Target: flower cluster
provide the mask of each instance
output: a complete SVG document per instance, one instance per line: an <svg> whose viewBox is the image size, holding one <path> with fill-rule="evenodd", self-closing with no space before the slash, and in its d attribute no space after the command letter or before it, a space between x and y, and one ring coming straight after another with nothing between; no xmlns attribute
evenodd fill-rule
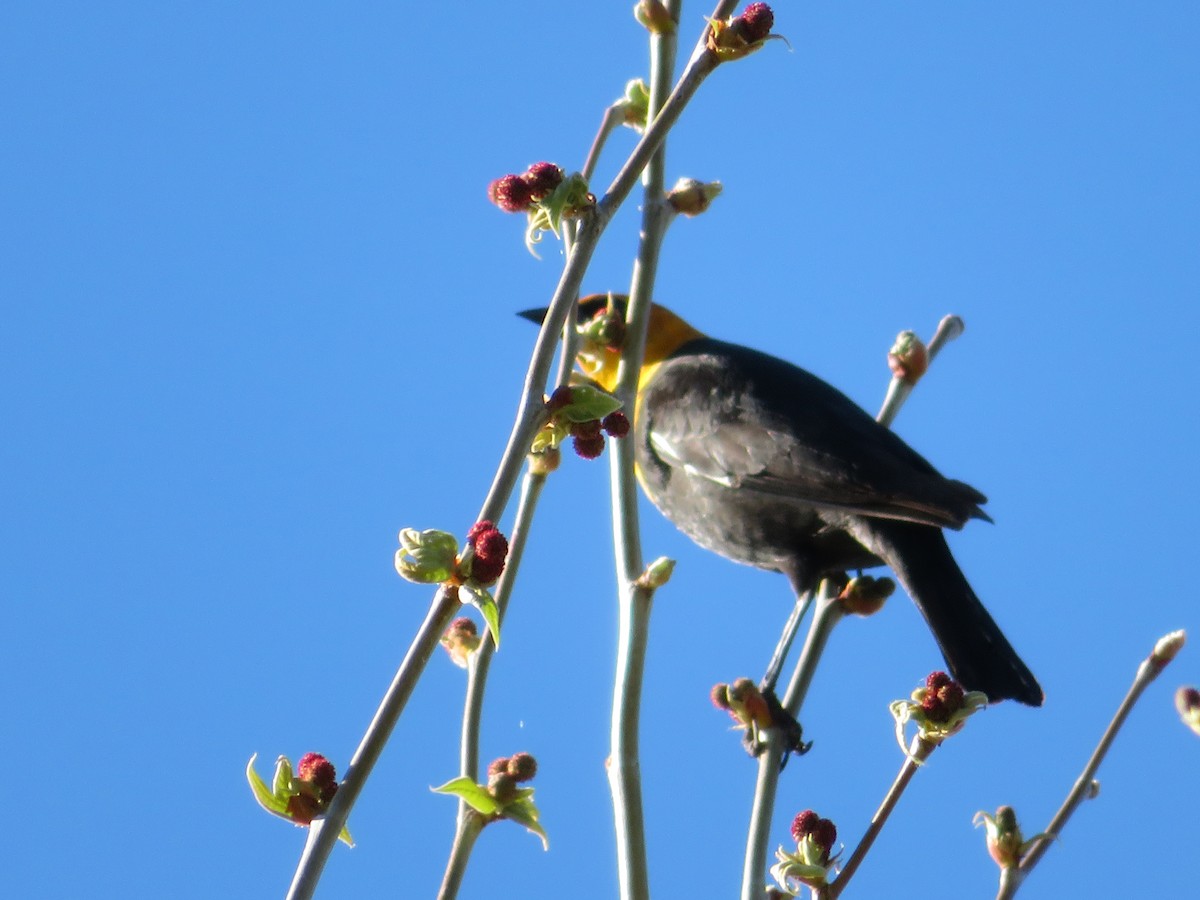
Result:
<svg viewBox="0 0 1200 900"><path fill-rule="evenodd" d="M451 586L473 584L481 587L493 584L503 572L508 551L508 541L491 521L479 521L467 533L469 552L459 556L456 538L449 533L433 529L419 532L414 529L402 529L399 535L400 548L395 554L395 566L399 574L407 580L419 583L441 583Z"/></svg>
<svg viewBox="0 0 1200 900"><path fill-rule="evenodd" d="M581 458L594 459L601 455L605 446L605 435L617 439L625 437L631 428L626 415L619 410L620 402L608 394L588 385L564 386L557 387L546 400L546 409L551 417L535 439L532 451L535 456L540 456L557 448L568 436L572 438L574 450Z"/></svg>
<svg viewBox="0 0 1200 900"><path fill-rule="evenodd" d="M466 549L460 556L456 537L450 533L434 529L420 531L410 528L401 529L399 536L400 547L395 553L394 564L399 576L414 583L440 584L447 596L475 606L483 616L494 644L499 646L499 612L495 600L486 588L497 580L504 570L509 548L507 540L491 521L479 521L468 531ZM453 657L457 651L450 643L460 639L451 636L454 627L441 639ZM464 659L469 650L464 645L461 651Z"/></svg>
<svg viewBox="0 0 1200 900"><path fill-rule="evenodd" d="M257 802L266 810L299 826L306 826L326 811L338 788L335 769L331 762L320 754L312 752L303 755L294 770L287 756L277 758L272 787L268 787L253 767L256 756L252 756L245 772ZM348 844L353 845L348 830L344 829L338 837Z"/></svg>
<svg viewBox="0 0 1200 900"><path fill-rule="evenodd" d="M944 672L936 671L927 676L924 686L913 692L910 700L901 700L891 703L890 709L896 721L897 740L907 753L904 737L905 726L910 720L917 724L917 735L921 741L935 746L961 729L970 715L987 705L987 696L981 692L968 692L957 682Z"/></svg>
<svg viewBox="0 0 1200 900"><path fill-rule="evenodd" d="M495 759L488 767L488 790L498 802L503 803L513 799L517 790L517 785L532 780L537 773L537 764L535 758L529 753L521 752L509 757Z"/></svg>
<svg viewBox="0 0 1200 900"><path fill-rule="evenodd" d="M466 776L462 776L434 789L435 792L457 797L480 816L483 826L502 819L509 819L522 825L541 839L544 847L547 846L547 836L540 823L540 813L533 801L534 789L522 786L537 774L537 763L532 755L523 752L494 760L489 766L487 785L478 784Z"/></svg>
<svg viewBox="0 0 1200 900"><path fill-rule="evenodd" d="M530 253L534 252L533 246L541 240L542 233L548 231L558 237L562 220L581 217L595 205L596 199L590 192L586 181L579 172L566 176L561 168L549 161L532 164L523 174L508 174L491 182L487 188L490 201L506 212L515 213L525 212L528 216L525 240Z"/></svg>
<svg viewBox="0 0 1200 900"><path fill-rule="evenodd" d="M791 833L796 843L796 852L788 853L781 846L776 853L778 861L771 871L780 887L791 896L797 896L803 886L821 888L828 884L830 872L836 863L836 855L831 854L837 839L837 829L833 822L810 809L801 812L794 819L791 826Z"/></svg>
<svg viewBox="0 0 1200 900"><path fill-rule="evenodd" d="M562 183L564 176L562 169L552 163L546 162L539 162L532 165L522 174L508 174L491 182L487 190L490 201L506 212L514 213L527 211L532 204L545 199Z"/></svg>

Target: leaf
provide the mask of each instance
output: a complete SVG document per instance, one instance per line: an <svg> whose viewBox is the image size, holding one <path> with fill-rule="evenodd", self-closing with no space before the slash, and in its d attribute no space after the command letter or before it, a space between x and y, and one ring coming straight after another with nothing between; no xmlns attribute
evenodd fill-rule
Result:
<svg viewBox="0 0 1200 900"><path fill-rule="evenodd" d="M246 775L256 800L265 810L272 814L287 818L287 799L280 796L270 790L265 782L258 774L254 766L258 754L253 754L247 765Z"/></svg>
<svg viewBox="0 0 1200 900"><path fill-rule="evenodd" d="M548 850L548 836L539 821L540 813L530 797L525 797L507 804L503 811L504 816L522 825L541 839L544 850Z"/></svg>
<svg viewBox="0 0 1200 900"><path fill-rule="evenodd" d="M430 788L433 792L445 794L457 797L473 809L485 816L491 816L499 811L500 806L496 800L485 788L465 776L460 776L438 787Z"/></svg>
<svg viewBox="0 0 1200 900"><path fill-rule="evenodd" d="M572 402L562 409L561 414L571 422L581 423L600 419L621 408L622 404L616 397L591 385L572 386Z"/></svg>
<svg viewBox="0 0 1200 900"><path fill-rule="evenodd" d="M395 553L395 569L404 579L418 583L439 583L450 579L454 573L457 553L457 539L447 532L432 529L421 532L406 527L399 532L400 549Z"/></svg>
<svg viewBox="0 0 1200 900"><path fill-rule="evenodd" d="M484 618L497 651L500 645L499 612L495 601L490 592L476 584L468 582L460 588L468 594L468 601L473 606L478 609Z"/></svg>

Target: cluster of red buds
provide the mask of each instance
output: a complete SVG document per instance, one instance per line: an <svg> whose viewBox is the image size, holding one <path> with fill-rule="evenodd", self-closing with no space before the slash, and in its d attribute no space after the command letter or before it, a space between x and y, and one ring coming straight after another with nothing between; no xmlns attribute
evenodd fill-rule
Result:
<svg viewBox="0 0 1200 900"><path fill-rule="evenodd" d="M615 439L623 438L629 433L630 425L627 417L621 410L615 410L599 418L586 419L581 421L569 420L564 423L566 429L572 438L575 452L584 459L595 459L601 455L605 447L605 434ZM546 401L546 407L552 417L574 403L578 389L567 386L559 386Z"/></svg>
<svg viewBox="0 0 1200 900"><path fill-rule="evenodd" d="M488 188L488 194L490 201L506 212L514 213L527 211L533 203L543 200L548 196L562 183L564 176L562 169L553 163L539 162L532 165L522 174L508 174L491 182Z"/></svg>
<svg viewBox="0 0 1200 900"><path fill-rule="evenodd" d="M533 779L537 771L536 759L529 753L521 752L509 757L495 759L488 767L488 791L501 803L507 802L515 795L518 785Z"/></svg>
<svg viewBox="0 0 1200 900"><path fill-rule="evenodd" d="M779 848L776 854L778 862L771 870L779 885L788 893L795 896L801 884L818 890L829 884L829 873L837 857L832 851L837 841L837 829L833 822L810 809L800 812L791 823L791 832L796 844L796 850L791 853Z"/></svg>
<svg viewBox="0 0 1200 900"><path fill-rule="evenodd" d="M272 785L268 786L253 768L256 756L251 758L245 771L256 800L264 809L299 826L307 826L317 817L326 812L338 789L337 777L333 764L321 754L312 752L302 755L294 770L288 757L280 756L277 760ZM353 844L348 831L344 827L338 838L348 844Z"/></svg>
<svg viewBox="0 0 1200 900"><path fill-rule="evenodd" d="M963 708L965 692L961 684L953 680L945 672L935 671L926 677L926 689L921 700L921 707L927 718L932 722L943 724L949 722L951 718Z"/></svg>
<svg viewBox="0 0 1200 900"><path fill-rule="evenodd" d="M440 640L441 645L445 648L451 659L456 665L462 668L466 667L471 653L478 649L481 642L476 624L471 618L464 616L455 619L447 629Z"/></svg>
<svg viewBox="0 0 1200 900"><path fill-rule="evenodd" d="M837 830L835 825L830 819L819 817L817 813L810 809L803 811L796 815L789 830L798 845L807 838L811 839L819 851L822 863L828 863L832 849L837 839Z"/></svg>
<svg viewBox="0 0 1200 900"><path fill-rule="evenodd" d="M492 585L503 572L508 552L508 541L492 522L484 520L476 523L467 533L467 542L473 551L470 576L481 585Z"/></svg>
<svg viewBox="0 0 1200 900"><path fill-rule="evenodd" d="M548 846L546 833L540 822L540 813L533 801L534 788L523 785L536 775L538 765L532 755L522 752L509 757L496 759L488 767L487 784L479 784L466 776L461 776L433 790L438 793L455 796L478 815L481 826L505 819L517 822L542 840L544 849Z"/></svg>
<svg viewBox="0 0 1200 900"><path fill-rule="evenodd" d="M508 541L491 521L481 521L472 526L466 538L471 551L469 567L464 558L457 556L457 540L449 533L431 529L421 532L411 529L402 529L399 535L400 547L396 554L395 563L398 573L407 580L419 583L441 583L455 587L471 582L484 587L494 583L503 572L508 550Z"/></svg>
<svg viewBox="0 0 1200 900"><path fill-rule="evenodd" d="M288 809L294 821L300 824L308 824L328 806L338 788L335 769L332 763L322 755L314 752L310 752L303 755L298 762L296 772L299 792L290 799Z"/></svg>
<svg viewBox="0 0 1200 900"><path fill-rule="evenodd" d="M896 722L896 734L899 745L908 752L905 742L905 727L909 721L916 723L918 740L930 751L948 737L960 731L970 716L987 705L987 696L982 692L966 690L944 672L936 671L927 676L923 685L911 694L911 699L894 701L889 707Z"/></svg>

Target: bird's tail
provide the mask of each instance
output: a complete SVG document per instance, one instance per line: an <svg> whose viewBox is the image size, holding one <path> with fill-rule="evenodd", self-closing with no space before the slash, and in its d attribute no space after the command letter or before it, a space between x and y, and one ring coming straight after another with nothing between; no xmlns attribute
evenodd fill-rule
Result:
<svg viewBox="0 0 1200 900"><path fill-rule="evenodd" d="M955 679L969 690L983 691L992 701L1008 698L1032 706L1040 706L1044 698L1042 689L975 594L955 561L940 529L898 521L875 519L863 524L869 533L855 535L877 555L885 560L916 604L929 626Z"/></svg>

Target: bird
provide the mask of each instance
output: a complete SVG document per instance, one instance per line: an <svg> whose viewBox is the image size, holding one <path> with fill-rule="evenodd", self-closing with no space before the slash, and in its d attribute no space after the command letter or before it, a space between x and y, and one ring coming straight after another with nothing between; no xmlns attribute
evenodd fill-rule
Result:
<svg viewBox="0 0 1200 900"><path fill-rule="evenodd" d="M633 418L635 467L641 488L658 510L698 545L734 561L785 575L799 598L829 575L888 565L924 617L955 680L968 690L984 692L991 702L1008 698L1033 707L1043 704L1044 691L976 595L953 556L942 531L962 528L971 518L990 520L981 507L987 499L970 485L943 476L926 459L835 387L792 363L751 348L709 337L657 302L650 308L646 347ZM604 389L614 391L620 349L584 339L577 359L582 371ZM603 316L610 307L624 320L626 297L594 294L579 301L580 323ZM520 316L541 323L546 310L527 310Z"/></svg>

